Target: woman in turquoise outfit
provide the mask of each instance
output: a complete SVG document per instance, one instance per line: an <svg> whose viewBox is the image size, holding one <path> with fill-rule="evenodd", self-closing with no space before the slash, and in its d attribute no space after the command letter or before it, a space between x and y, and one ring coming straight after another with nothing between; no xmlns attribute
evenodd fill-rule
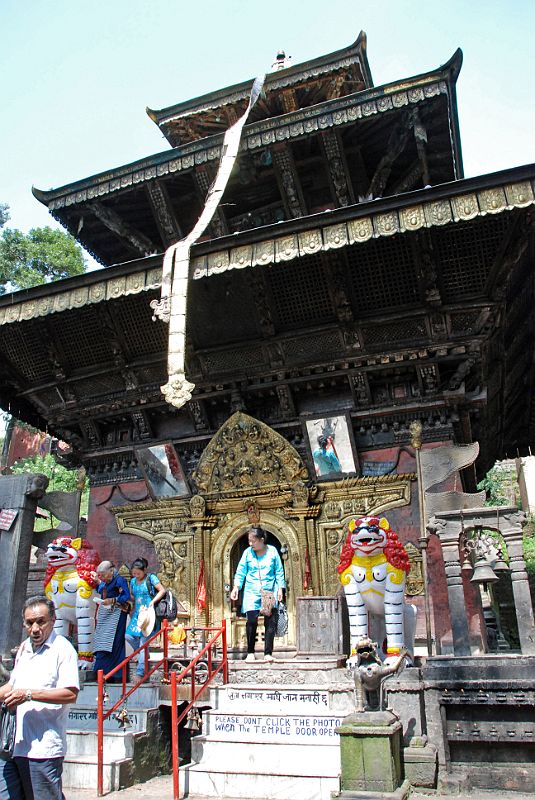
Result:
<svg viewBox="0 0 535 800"><path fill-rule="evenodd" d="M271 615L264 618L265 630L264 661L274 661L272 654L278 615L278 604L283 598L283 591L286 587L282 563L277 549L266 543L267 535L266 531L259 527L251 527L248 533L249 546L243 554L238 565L234 579L234 585L230 595L231 600L237 600L239 591L244 585L242 611L247 616L246 630L248 653L245 661L254 661L257 625L261 604L261 589L273 591L276 601Z"/></svg>
<svg viewBox="0 0 535 800"><path fill-rule="evenodd" d="M146 636L138 626L138 619L139 613L143 607L155 606L167 591L159 581L158 576L152 573L147 575L148 561L144 558L137 558L131 565L132 578L130 584L130 590L134 605L129 623L126 632L126 640L134 650L142 646L153 633L158 629L160 623L157 618L154 627ZM139 654L136 673L139 677L144 674L145 658L145 650Z"/></svg>

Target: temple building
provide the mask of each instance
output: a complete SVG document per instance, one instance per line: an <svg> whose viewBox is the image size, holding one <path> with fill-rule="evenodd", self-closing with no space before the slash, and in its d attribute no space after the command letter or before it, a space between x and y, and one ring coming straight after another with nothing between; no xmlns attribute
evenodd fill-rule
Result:
<svg viewBox="0 0 535 800"><path fill-rule="evenodd" d="M334 595L340 590L336 568L349 516L383 513L407 547L413 564L407 591L421 611L416 636L425 641L420 516L411 423L422 423L423 447L479 442L479 460L442 487L470 491L497 459L527 455L535 440L535 301L533 220L535 165L464 179L456 95L462 51L434 70L375 87L368 63L364 33L351 47L290 67L281 54L243 128L237 159L222 200L205 232L191 247L185 347L186 377L196 385L191 399L179 409L166 400L168 325L152 313L161 288L163 252L193 229L218 170L225 131L245 113L253 80L147 114L170 143L166 151L34 196L104 267L98 271L0 297L0 405L21 419L70 444L69 465L85 465L92 485L87 535L100 554L121 566L145 555L197 624L228 618L234 647L243 645L244 625L227 597L250 523L265 527L284 558L290 623L285 646L297 646L297 597ZM437 651L448 652L452 641L445 566L438 537L430 537L428 555L432 638ZM481 619L476 604L469 618L473 635Z"/></svg>

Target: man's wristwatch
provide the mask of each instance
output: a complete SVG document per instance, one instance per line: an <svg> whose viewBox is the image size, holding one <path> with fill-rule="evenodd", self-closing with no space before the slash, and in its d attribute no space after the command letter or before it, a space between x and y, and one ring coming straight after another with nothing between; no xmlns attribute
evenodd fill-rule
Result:
<svg viewBox="0 0 535 800"><path fill-rule="evenodd" d="M25 695L25 700L28 701L32 701L32 693L31 689L27 689Z"/></svg>

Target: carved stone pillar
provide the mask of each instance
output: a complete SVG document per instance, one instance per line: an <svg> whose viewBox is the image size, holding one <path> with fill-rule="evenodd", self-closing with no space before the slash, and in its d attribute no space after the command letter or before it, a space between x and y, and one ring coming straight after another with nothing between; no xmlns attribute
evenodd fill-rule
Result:
<svg viewBox="0 0 535 800"><path fill-rule="evenodd" d="M432 518L427 525L429 531L438 535L442 548L447 582L448 600L452 630L454 656L467 656L471 655L468 623L466 611L461 565L459 557L459 539L461 534L462 526L460 517L451 519L445 519L437 516Z"/></svg>
<svg viewBox="0 0 535 800"><path fill-rule="evenodd" d="M524 512L519 511L515 513L504 514L500 527L501 532L506 543L509 558L512 586L521 650L523 654L535 654L535 631L533 610L530 591L523 551L523 536L522 529L526 519Z"/></svg>

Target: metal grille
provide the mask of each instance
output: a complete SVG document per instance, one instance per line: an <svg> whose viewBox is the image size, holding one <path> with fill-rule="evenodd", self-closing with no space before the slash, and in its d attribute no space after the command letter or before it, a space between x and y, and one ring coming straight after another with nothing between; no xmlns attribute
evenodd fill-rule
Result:
<svg viewBox="0 0 535 800"><path fill-rule="evenodd" d="M425 339L427 335L424 317L419 319L405 320L401 320L395 323L385 324L380 324L373 326L364 327L361 329L364 340L366 346L382 345L386 344L393 345L401 341L408 341Z"/></svg>
<svg viewBox="0 0 535 800"><path fill-rule="evenodd" d="M0 333L0 350L11 362L28 380L33 381L46 379L49 375L48 357L44 348L43 337L39 335L37 329L28 325L5 325Z"/></svg>
<svg viewBox="0 0 535 800"><path fill-rule="evenodd" d="M444 302L452 302L479 294L483 291L489 272L503 239L504 234L509 224L508 215L503 215L503 219L493 218L467 222L460 222L442 229L433 229L434 248L441 277L442 298Z"/></svg>
<svg viewBox="0 0 535 800"><path fill-rule="evenodd" d="M480 309L474 311L470 311L465 313L453 314L451 316L451 331L453 335L468 335L476 332L476 324L480 314Z"/></svg>
<svg viewBox="0 0 535 800"><path fill-rule="evenodd" d="M91 306L67 311L51 317L52 324L57 327L57 338L62 344L67 370L77 369L113 360L113 354L110 340L102 330L102 324L95 310Z"/></svg>
<svg viewBox="0 0 535 800"><path fill-rule="evenodd" d="M419 301L417 274L410 249L409 236L405 235L369 242L364 245L360 244L347 248L348 274L354 297L354 306L358 314L378 313L383 309L394 309L414 305Z"/></svg>
<svg viewBox="0 0 535 800"><path fill-rule="evenodd" d="M118 391L124 391L125 387L124 380L120 374L116 373L106 373L107 374L91 377L92 379L77 381L73 388L79 398L92 397L107 394Z"/></svg>
<svg viewBox="0 0 535 800"><path fill-rule="evenodd" d="M109 308L119 329L128 343L130 351L130 357L134 358L138 356L161 352L167 349L168 326L159 320L152 322L152 310L149 305L154 296L144 293L112 303Z"/></svg>
<svg viewBox="0 0 535 800"><path fill-rule="evenodd" d="M241 370L245 371L265 366L265 360L263 351L261 347L246 348L214 353L205 353L200 356L205 374L227 372L237 370Z"/></svg>
<svg viewBox="0 0 535 800"><path fill-rule="evenodd" d="M339 357L343 349L340 337L340 333L336 330L334 330L295 339L283 343L282 348L288 363L289 364L297 364L316 359L327 358L334 358Z"/></svg>
<svg viewBox="0 0 535 800"><path fill-rule="evenodd" d="M279 329L293 330L305 325L315 325L332 321L334 316L328 285L328 278L324 270L319 256L307 256L297 262L276 265L268 269L266 274L273 299Z"/></svg>

